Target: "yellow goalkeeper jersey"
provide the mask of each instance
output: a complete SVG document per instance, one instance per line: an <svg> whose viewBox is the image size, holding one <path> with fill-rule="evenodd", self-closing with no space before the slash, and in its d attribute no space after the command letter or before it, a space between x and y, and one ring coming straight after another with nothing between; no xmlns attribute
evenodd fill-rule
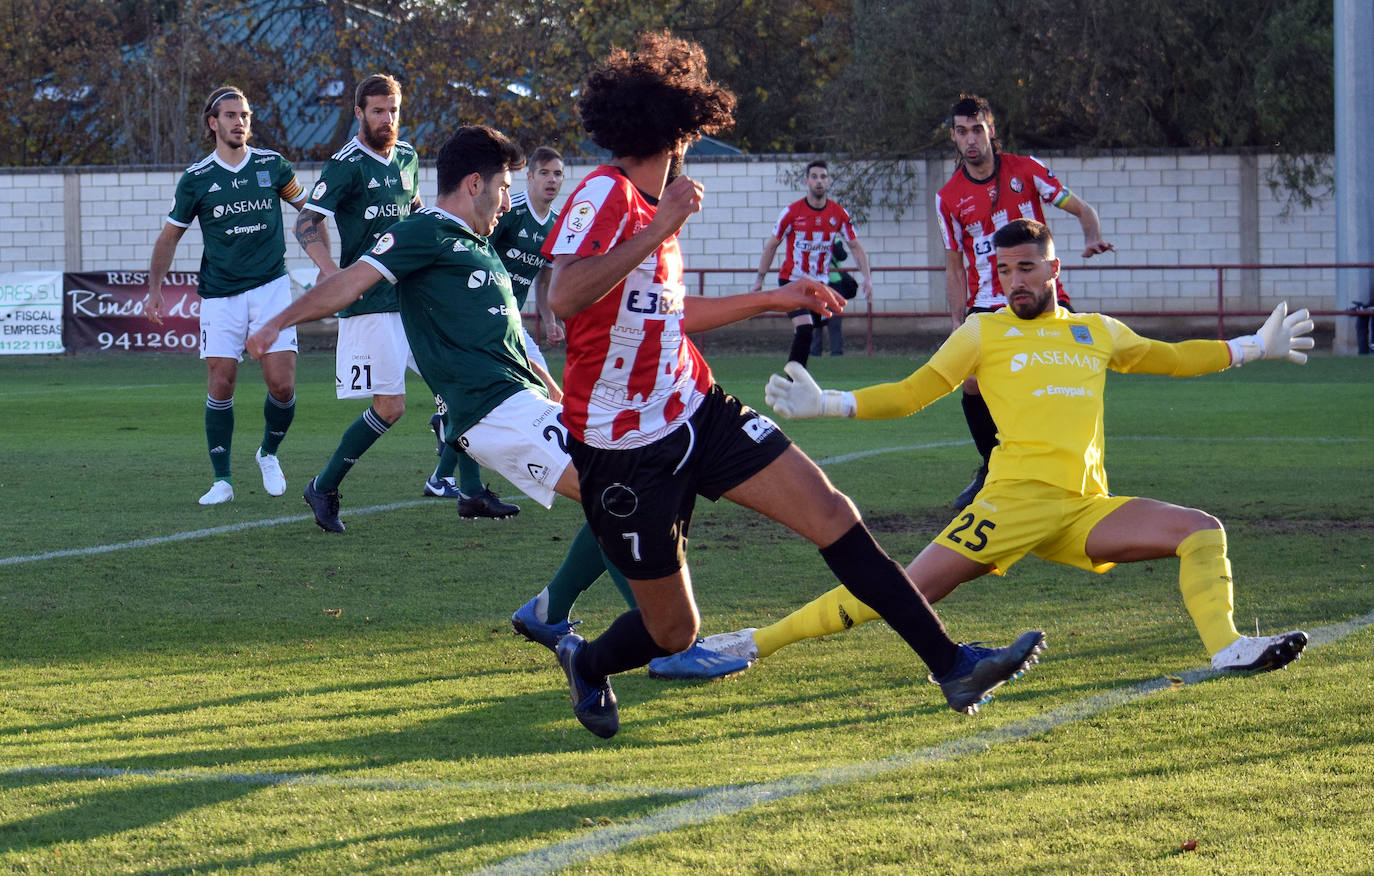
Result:
<svg viewBox="0 0 1374 876"><path fill-rule="evenodd" d="M1104 494L1108 491L1103 459L1103 394L1107 370L1189 376L1224 370L1231 362L1228 346L1222 341L1163 342L1141 337L1117 319L1098 313L1075 313L1059 308L1026 321L1007 309L973 315L955 331L926 364L904 380L855 391L857 417L872 419L904 416L922 408L974 376L998 428L999 444L991 456L987 482L1024 479L1045 482L1082 495Z"/></svg>

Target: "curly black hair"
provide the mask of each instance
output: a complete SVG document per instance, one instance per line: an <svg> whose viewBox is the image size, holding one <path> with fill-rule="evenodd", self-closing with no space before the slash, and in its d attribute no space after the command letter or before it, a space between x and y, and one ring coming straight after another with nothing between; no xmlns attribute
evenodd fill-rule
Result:
<svg viewBox="0 0 1374 876"><path fill-rule="evenodd" d="M605 63L591 71L577 105L584 129L593 141L616 157L647 158L672 148L683 140L733 126L736 100L734 93L709 78L705 53L698 44L663 31L640 34L635 50L613 49Z"/></svg>

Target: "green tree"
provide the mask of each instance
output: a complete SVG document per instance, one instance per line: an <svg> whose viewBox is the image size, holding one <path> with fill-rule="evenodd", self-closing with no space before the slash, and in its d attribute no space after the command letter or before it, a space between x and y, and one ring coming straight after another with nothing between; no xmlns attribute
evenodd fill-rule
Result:
<svg viewBox="0 0 1374 876"><path fill-rule="evenodd" d="M997 113L999 133L1007 149L1184 147L1276 149L1303 165L1298 157L1332 149L1330 126L1312 121L1330 116L1333 95L1330 0L1255 0L1241 5L1231 0L972 0L954 5L928 0L882 3L868 0L855 7L853 58L826 91L835 112L821 121L819 139L835 148L893 156L947 146L946 113L959 92L976 92L989 99ZM1303 178L1293 175L1286 182L1302 187Z"/></svg>
<svg viewBox="0 0 1374 876"><path fill-rule="evenodd" d="M118 28L113 9L97 0L51 3L40 0L0 0L0 56L10 84L0 95L0 165L33 166L104 163L112 159L110 146L118 123L105 109L109 97L99 72L118 56Z"/></svg>

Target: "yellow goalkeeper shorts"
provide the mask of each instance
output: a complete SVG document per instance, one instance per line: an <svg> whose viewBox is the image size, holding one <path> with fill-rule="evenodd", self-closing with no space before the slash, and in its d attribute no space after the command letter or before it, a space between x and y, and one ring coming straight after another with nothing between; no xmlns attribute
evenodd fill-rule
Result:
<svg viewBox="0 0 1374 876"><path fill-rule="evenodd" d="M1135 497L1077 494L1037 481L994 481L980 492L974 502L955 517L932 543L951 549L976 562L991 565L996 573L1003 574L1015 563L1029 553L1050 561L1100 573L1108 571L1115 563L1094 563L1084 552L1088 535L1100 520Z"/></svg>

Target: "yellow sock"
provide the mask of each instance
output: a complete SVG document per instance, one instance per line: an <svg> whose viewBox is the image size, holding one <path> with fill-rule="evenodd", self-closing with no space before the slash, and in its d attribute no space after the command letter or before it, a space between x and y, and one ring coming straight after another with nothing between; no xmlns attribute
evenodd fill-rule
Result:
<svg viewBox="0 0 1374 876"><path fill-rule="evenodd" d="M845 587L839 586L824 594L776 623L755 631L754 638L760 657L766 657L786 645L808 638L818 637L841 631L879 618L878 614L851 594Z"/></svg>
<svg viewBox="0 0 1374 876"><path fill-rule="evenodd" d="M1223 529L1206 529L1193 533L1181 542L1176 552L1180 558L1179 581L1184 603L1194 622L1209 654L1214 654L1237 639L1240 635L1233 624L1232 587L1231 567L1226 555L1226 537Z"/></svg>

